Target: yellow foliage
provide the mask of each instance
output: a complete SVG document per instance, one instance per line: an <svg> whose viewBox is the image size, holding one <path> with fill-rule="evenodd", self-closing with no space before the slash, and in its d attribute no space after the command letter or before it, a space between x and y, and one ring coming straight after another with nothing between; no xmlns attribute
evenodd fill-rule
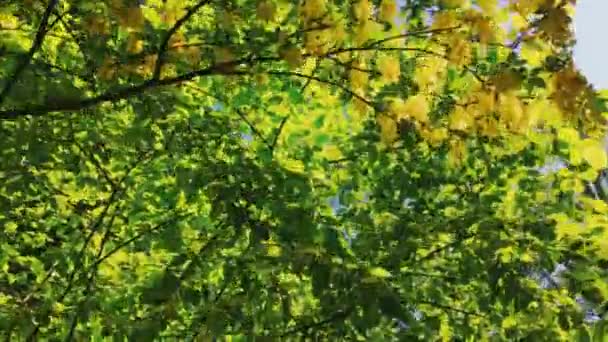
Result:
<svg viewBox="0 0 608 342"><path fill-rule="evenodd" d="M370 19L371 17L372 10L372 6L369 1L370 0L358 0L353 6L353 11L355 15L355 18L360 21L366 21Z"/></svg>
<svg viewBox="0 0 608 342"><path fill-rule="evenodd" d="M106 58L96 72L97 76L106 81L112 79L115 75L116 71L116 67L112 58Z"/></svg>
<svg viewBox="0 0 608 342"><path fill-rule="evenodd" d="M450 142L450 149L448 153L448 163L453 167L459 167L463 162L466 157L467 152L465 144L462 140L458 139L451 139Z"/></svg>
<svg viewBox="0 0 608 342"><path fill-rule="evenodd" d="M303 64L303 60L302 53L300 49L296 47L290 47L280 50L280 52L279 52L282 58L287 62L290 67L295 68L299 67Z"/></svg>
<svg viewBox="0 0 608 342"><path fill-rule="evenodd" d="M325 54L332 43L333 38L332 34L334 30L326 29L315 29L305 33L304 40L305 42L304 46L307 51L311 54L317 56L321 56Z"/></svg>
<svg viewBox="0 0 608 342"><path fill-rule="evenodd" d="M168 26L173 26L177 20L183 16L186 12L184 1L180 0L167 0L164 4L161 15L161 19L164 24Z"/></svg>
<svg viewBox="0 0 608 342"><path fill-rule="evenodd" d="M221 48L215 48L214 51L215 58L215 62L219 64L223 63L227 63L235 60L236 59L234 55L230 49L223 47L219 47Z"/></svg>
<svg viewBox="0 0 608 342"><path fill-rule="evenodd" d="M396 140L398 136L398 132L396 122L390 117L386 115L380 115L377 117L377 121L380 128L381 139L384 144L390 144Z"/></svg>
<svg viewBox="0 0 608 342"><path fill-rule="evenodd" d="M132 54L136 54L140 53L143 49L143 40L140 39L136 34L132 33L131 33L128 38L127 43L127 51Z"/></svg>
<svg viewBox="0 0 608 342"><path fill-rule="evenodd" d="M259 2L256 9L256 13L259 19L263 20L264 21L273 21L275 18L277 8L275 3L269 0L264 0Z"/></svg>
<svg viewBox="0 0 608 342"><path fill-rule="evenodd" d="M483 136L492 138L498 136L499 133L498 124L497 120L491 117L483 117L477 122L479 129L479 133Z"/></svg>
<svg viewBox="0 0 608 342"><path fill-rule="evenodd" d="M510 0L511 4L511 8L517 11L522 17L526 18L530 15L537 11L539 7L545 0Z"/></svg>
<svg viewBox="0 0 608 342"><path fill-rule="evenodd" d="M551 51L545 43L539 41L533 40L522 42L520 51L521 57L527 61L532 67L537 67L542 65L545 59L551 52Z"/></svg>
<svg viewBox="0 0 608 342"><path fill-rule="evenodd" d="M449 8L463 8L467 5L468 5L470 0L440 0L441 4Z"/></svg>
<svg viewBox="0 0 608 342"><path fill-rule="evenodd" d="M350 70L350 81L351 87L355 90L361 90L365 89L368 85L368 81L369 77L368 72L364 71L365 65L360 62L355 62Z"/></svg>
<svg viewBox="0 0 608 342"><path fill-rule="evenodd" d="M145 22L145 18L142 9L138 6L129 6L118 11L118 21L120 26L125 28L129 31L141 32L143 28Z"/></svg>
<svg viewBox="0 0 608 342"><path fill-rule="evenodd" d="M456 14L456 11L452 10L448 10L439 12L435 15L433 19L433 23L431 27L433 29L441 29L452 28L458 26L459 20Z"/></svg>
<svg viewBox="0 0 608 342"><path fill-rule="evenodd" d="M496 94L494 90L490 89L491 90L485 90L478 93L476 97L478 101L477 106L481 112L482 116L493 112L496 108Z"/></svg>
<svg viewBox="0 0 608 342"><path fill-rule="evenodd" d="M380 5L378 17L381 21L388 22L393 22L393 21L397 15L398 9L398 5L396 0L382 0Z"/></svg>
<svg viewBox="0 0 608 342"><path fill-rule="evenodd" d="M305 0L302 5L300 9L300 13L301 13L303 17L305 22L322 17L325 13L327 9L327 5L326 0Z"/></svg>
<svg viewBox="0 0 608 342"><path fill-rule="evenodd" d="M109 24L107 20L103 16L95 15L91 15L84 20L83 24L86 31L92 35L104 35L109 33Z"/></svg>
<svg viewBox="0 0 608 342"><path fill-rule="evenodd" d="M480 8L485 15L489 16L493 16L496 12L498 7L497 7L499 2L496 0L478 0L477 3Z"/></svg>
<svg viewBox="0 0 608 342"><path fill-rule="evenodd" d="M428 141L431 146L436 147L440 145L448 139L449 135L448 131L445 127L436 128L430 129L425 128L420 131L421 136Z"/></svg>
<svg viewBox="0 0 608 342"><path fill-rule="evenodd" d="M473 14L469 16L469 21L471 25L472 32L479 36L479 40L481 44L486 44L494 40L497 32L497 29L493 23L488 17Z"/></svg>
<svg viewBox="0 0 608 342"><path fill-rule="evenodd" d="M360 114L359 118L363 117L364 116L369 113L370 108L368 104L363 101L359 98L355 97L353 101L354 108L357 114ZM355 120L358 121L360 120Z"/></svg>
<svg viewBox="0 0 608 342"><path fill-rule="evenodd" d="M417 83L422 89L431 90L437 87L441 86L440 81L444 75L445 71L447 67L447 61L441 57L428 57L421 61L421 65L418 65L416 68L414 77Z"/></svg>
<svg viewBox="0 0 608 342"><path fill-rule="evenodd" d="M406 100L402 108L402 112L398 116L405 119L412 118L419 122L424 123L428 122L428 114L430 107L427 98L422 94L416 94L418 95L411 96Z"/></svg>
<svg viewBox="0 0 608 342"><path fill-rule="evenodd" d="M383 56L379 58L378 63L378 67L382 75L387 83L395 83L399 82L400 74L400 63L398 58L389 54L388 56Z"/></svg>
<svg viewBox="0 0 608 342"><path fill-rule="evenodd" d="M562 7L550 7L550 8L545 15L541 20L538 26L541 32L546 36L552 41L558 43L564 42L570 37L569 16L566 10Z"/></svg>
<svg viewBox="0 0 608 342"><path fill-rule="evenodd" d="M362 45L369 40L372 34L373 24L370 20L363 20L359 22L359 24L355 27L354 40L356 45Z"/></svg>
<svg viewBox="0 0 608 342"><path fill-rule="evenodd" d="M153 73L157 58L157 54L151 54L153 55L148 55L144 57L142 62L138 65L137 65L135 69L135 73L143 77L147 77L151 75Z"/></svg>
<svg viewBox="0 0 608 342"><path fill-rule="evenodd" d="M511 93L504 93L499 96L500 112L500 117L501 123L507 127L518 131L520 127L520 123L524 115L524 109L522 104L519 98L515 94Z"/></svg>
<svg viewBox="0 0 608 342"><path fill-rule="evenodd" d="M581 151L583 159L595 170L599 170L604 169L608 166L608 161L605 148L603 147L601 143L593 139L586 139L581 142Z"/></svg>
<svg viewBox="0 0 608 342"><path fill-rule="evenodd" d="M201 53L200 48L199 48L195 46L190 46L182 50L182 54L189 65L193 67L198 65L200 63L201 57Z"/></svg>
<svg viewBox="0 0 608 342"><path fill-rule="evenodd" d="M217 16L216 19L219 25L224 29L226 29L233 28L238 18L234 13L227 10L223 10L225 11L221 11Z"/></svg>
<svg viewBox="0 0 608 342"><path fill-rule="evenodd" d="M495 88L496 92L501 93L506 92L512 90L518 89L521 83L521 82L518 76L514 74L511 70L503 70L497 74L493 77L492 77L491 81Z"/></svg>
<svg viewBox="0 0 608 342"><path fill-rule="evenodd" d="M449 128L452 130L459 130L465 132L469 131L473 127L475 123L473 115L467 112L466 109L461 106L456 106L450 115L450 119Z"/></svg>
<svg viewBox="0 0 608 342"><path fill-rule="evenodd" d="M450 49L448 55L448 60L452 63L460 67L464 66L470 62L472 56L469 41L463 37L459 35L453 35L449 41Z"/></svg>

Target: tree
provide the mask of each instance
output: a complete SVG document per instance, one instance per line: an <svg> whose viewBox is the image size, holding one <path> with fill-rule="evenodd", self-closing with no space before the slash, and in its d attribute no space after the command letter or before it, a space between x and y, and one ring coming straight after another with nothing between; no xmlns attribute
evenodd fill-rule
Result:
<svg viewBox="0 0 608 342"><path fill-rule="evenodd" d="M1 4L0 126L0 222L0 330L8 340L107 338L141 340L217 337L288 339L467 340L563 340L601 335L605 323L587 323L579 298L599 313L606 305L606 202L584 194L585 186L607 165L603 145L605 101L576 70L571 60L569 22L573 1L511 1L507 6L488 0L472 3L464 0L376 1L306 0L296 4L286 1L125 1L14 1ZM539 169L556 156L567 161L568 167L552 174ZM559 279L551 275L559 265L566 266ZM329 204L337 195L339 206Z"/></svg>

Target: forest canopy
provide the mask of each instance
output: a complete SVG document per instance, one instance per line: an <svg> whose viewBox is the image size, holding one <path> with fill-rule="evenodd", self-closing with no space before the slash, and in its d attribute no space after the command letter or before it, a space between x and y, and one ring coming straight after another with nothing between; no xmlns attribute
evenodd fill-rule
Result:
<svg viewBox="0 0 608 342"><path fill-rule="evenodd" d="M101 0L5 0L0 3L0 335L7 340L177 340L206 340L212 337L236 340L509 341L603 340L608 306L608 189L599 185L608 162L604 145L608 93L593 88L573 64L571 20L576 0L354 0Z"/></svg>

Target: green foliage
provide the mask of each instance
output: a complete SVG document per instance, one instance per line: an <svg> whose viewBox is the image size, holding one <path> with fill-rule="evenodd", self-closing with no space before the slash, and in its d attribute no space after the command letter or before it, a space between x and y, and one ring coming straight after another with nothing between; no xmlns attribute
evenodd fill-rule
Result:
<svg viewBox="0 0 608 342"><path fill-rule="evenodd" d="M234 341L311 339L332 340L600 341L606 337L606 319L588 322L587 308L602 316L608 307L606 221L608 204L585 193L585 181L593 181L607 161L595 139L603 132L604 99L579 83L560 55L570 42L546 38L559 33L562 24L539 28L535 42L552 50L545 59L498 44L480 44L479 18L501 17L496 13L466 12L465 1L411 1L391 15L392 1L373 1L373 19L361 17L369 2L308 0L300 7L285 1L146 1L142 5L126 1L20 1L0 3L0 322L0 336L8 340L204 340L215 336ZM424 60L451 43L427 25L429 9L437 4L441 13L456 13L473 36L463 39L474 55L450 56L448 64ZM561 172L538 171L554 156L569 162ZM561 7L536 7L538 22L560 13ZM525 108L525 117L542 116L539 122L523 124L514 108ZM501 99L500 109L474 98L486 95ZM424 73L426 62L444 69ZM573 91L572 98L551 96ZM388 44L398 38L408 43Z"/></svg>

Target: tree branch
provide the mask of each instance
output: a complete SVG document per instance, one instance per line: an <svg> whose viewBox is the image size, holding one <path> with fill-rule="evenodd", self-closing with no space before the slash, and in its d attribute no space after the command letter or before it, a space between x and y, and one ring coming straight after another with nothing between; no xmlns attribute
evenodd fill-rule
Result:
<svg viewBox="0 0 608 342"><path fill-rule="evenodd" d="M108 183L111 189L115 189L117 186L116 182L112 178L109 173L101 164L94 153L86 149L80 144L74 140L73 144L74 143L84 156L88 158L102 176Z"/></svg>
<svg viewBox="0 0 608 342"><path fill-rule="evenodd" d="M462 309L457 308L447 305L440 304L432 301L422 300L420 300L415 303L419 304L423 304L432 306L445 311L451 311L461 313L467 315L479 317L485 317L484 315L479 313Z"/></svg>
<svg viewBox="0 0 608 342"><path fill-rule="evenodd" d="M77 306L76 311L73 317L71 322L69 331L65 339L63 339L67 342L72 340L78 321L80 315L84 305L89 298L90 294L92 293L91 289L96 277L99 264L94 264L96 265L84 273L88 273L89 275L86 286L83 293L83 297L79 302ZM112 215L107 225L106 230L100 244L97 254L96 259L100 257L111 234L113 224L118 212L115 210Z"/></svg>
<svg viewBox="0 0 608 342"><path fill-rule="evenodd" d="M374 47L393 40L405 38L415 36L419 36L429 34L434 34L447 32L451 32L454 30L461 28L460 24L459 26L450 27L446 28L431 29L427 30L421 30L409 32L392 36L379 40L371 42L364 47Z"/></svg>
<svg viewBox="0 0 608 342"><path fill-rule="evenodd" d="M255 125L248 120L245 113L241 112L243 111L238 108L234 109L237 114L247 125L250 128L254 135L258 137L266 146L268 148L272 151L272 146L267 140L261 132L257 129ZM221 98L204 90L192 85L188 85L189 88L208 96L212 97L224 104L229 103L225 98Z"/></svg>
<svg viewBox="0 0 608 342"><path fill-rule="evenodd" d="M270 75L285 76L294 76L327 84L335 86L339 88L350 95L358 99L373 109L375 109L374 103L367 99L356 93L347 87L337 82L322 79L315 76L311 75L302 74L297 72L283 71L270 71L266 73Z"/></svg>
<svg viewBox="0 0 608 342"><path fill-rule="evenodd" d="M278 58L250 58L215 64L206 68L189 72L175 77L158 80L152 79L139 84L108 91L102 94L93 97L73 100L69 99L32 105L17 109L12 109L0 111L0 120L13 120L25 116L41 116L53 112L74 112L106 102L117 101L129 98L140 94L147 90L165 86L173 85L193 80L194 78L213 75L247 75L251 72L235 70L227 73L227 69L246 62L251 62L277 60Z"/></svg>
<svg viewBox="0 0 608 342"><path fill-rule="evenodd" d="M32 59L41 46L48 31L47 27L49 22L50 16L52 12L60 0L51 0L47 6L36 34L34 41L27 54L24 58L19 60L18 64L14 72L0 92L0 106L9 94L18 79L31 62Z"/></svg>
<svg viewBox="0 0 608 342"><path fill-rule="evenodd" d="M354 306L352 306L344 310L340 310L331 315L327 318L320 321L302 325L291 330L285 332L280 335L280 337L283 337L306 331L310 329L317 328L335 321L342 320L346 319L354 310Z"/></svg>
<svg viewBox="0 0 608 342"><path fill-rule="evenodd" d="M270 146L270 150L272 156L273 154L278 142L278 140L284 126L288 120L289 119L289 115L286 115L281 121L276 131L272 144Z"/></svg>
<svg viewBox="0 0 608 342"><path fill-rule="evenodd" d="M166 53L168 48L168 44L172 36L201 8L206 5L210 3L210 0L202 0L188 10L185 15L178 19L174 25L172 26L163 39L158 52L152 79L156 80L159 79L162 66L164 62Z"/></svg>
<svg viewBox="0 0 608 342"><path fill-rule="evenodd" d="M254 124L249 121L244 113L239 108L235 108L235 110L238 116L246 123L253 133L256 136L262 141L267 148L272 149L272 146L262 134L257 129Z"/></svg>
<svg viewBox="0 0 608 342"><path fill-rule="evenodd" d="M117 245L102 256L98 257L98 259L89 267L96 267L110 257L125 247L144 236L159 230L164 227L170 224L175 223L178 217L173 217L150 228L142 231L138 233L132 237L124 241Z"/></svg>

